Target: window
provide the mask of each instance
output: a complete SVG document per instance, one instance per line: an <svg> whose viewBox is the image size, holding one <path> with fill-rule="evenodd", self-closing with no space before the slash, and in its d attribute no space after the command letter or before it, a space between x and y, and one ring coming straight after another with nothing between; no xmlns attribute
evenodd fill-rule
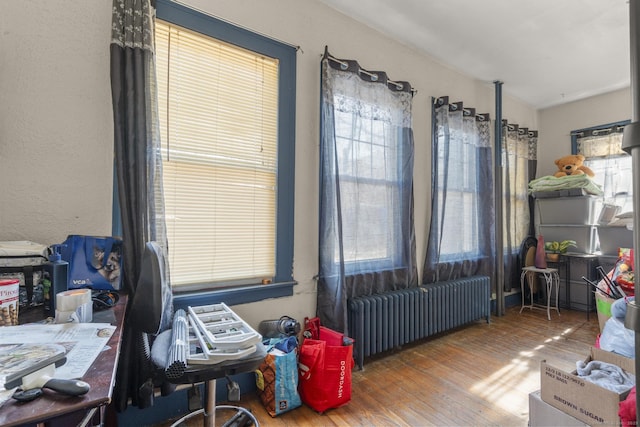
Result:
<svg viewBox="0 0 640 427"><path fill-rule="evenodd" d="M295 48L250 32L168 1L158 1L156 27L156 67L159 103L159 117L162 139L165 211L169 245L171 280L175 291L207 289L258 284L264 279L276 282L292 282L295 95Z"/></svg>
<svg viewBox="0 0 640 427"><path fill-rule="evenodd" d="M407 272L406 277L412 277L415 263L415 254L410 242L415 234L412 215L413 137L411 130L411 110L413 94L409 82L391 82L383 73L369 79L371 73L363 71L355 60L338 60L325 52L322 67L321 143L320 224L320 289L342 284L337 277L376 274L374 281L384 282L381 272ZM352 283L351 295L357 294Z"/></svg>
<svg viewBox="0 0 640 427"><path fill-rule="evenodd" d="M593 180L600 185L604 193L604 202L621 206L621 212L628 212L633 211L632 157L621 149L623 130L628 121L572 131L572 147L573 153L585 155L585 163L595 174Z"/></svg>
<svg viewBox="0 0 640 427"><path fill-rule="evenodd" d="M459 142L449 144L447 150L438 150L438 206L452 205L456 219L452 221L444 221L442 236L464 236L464 238L450 238L442 240L441 260L446 261L478 257L479 220L478 211L479 195L477 191L477 171L479 166L477 149L473 141L475 128L463 124L463 113L449 115L449 128L438 126L438 147L445 147L446 131L450 132L449 141ZM450 173L451 159L456 163L457 173ZM474 123L473 117L470 122Z"/></svg>
<svg viewBox="0 0 640 427"><path fill-rule="evenodd" d="M370 72L360 67L357 61L334 58L326 48L321 64L320 152L319 268L317 294L317 313L324 324L335 330L348 332L348 298L417 285L417 276L413 214L413 164L414 148L413 133L411 128L413 91L409 82L391 81L384 72Z"/></svg>
<svg viewBox="0 0 640 427"><path fill-rule="evenodd" d="M474 108L465 107L462 102L450 102L446 95L433 100L432 119L432 210L422 283L430 283L475 275L491 274L495 269L495 236L494 232L495 214L494 181L492 168L491 121L488 114L477 114Z"/></svg>
<svg viewBox="0 0 640 427"><path fill-rule="evenodd" d="M482 242L486 237L485 232L487 219L484 211L488 201L482 187L491 176L483 176L491 163L487 155L490 144L488 131L480 130L488 127L488 116L480 115L476 117L474 109L467 109L460 102L443 105L435 109L434 151L437 155L437 169L436 191L439 226L440 262L447 262L476 259L486 256Z"/></svg>
<svg viewBox="0 0 640 427"><path fill-rule="evenodd" d="M402 200L403 146L400 142L400 136L391 125L391 111L372 113L379 108L365 100L352 98L339 93L333 103L344 107L335 109L335 134L337 153L337 168L340 173L340 184L342 200L342 212L352 213L342 216L343 246L338 245L334 246L334 262L339 262L341 250L344 256L345 268L349 274L359 264L359 271L366 271L390 269L399 264L402 244L402 224L398 219L403 217L406 207Z"/></svg>
<svg viewBox="0 0 640 427"><path fill-rule="evenodd" d="M537 150L537 131L522 128L515 124L510 124L503 120L502 158L503 162L503 214L505 218L503 225L503 231L505 252L511 253L520 251L520 245L530 232L530 220L528 185L530 176L534 174L529 168L531 160L535 159Z"/></svg>

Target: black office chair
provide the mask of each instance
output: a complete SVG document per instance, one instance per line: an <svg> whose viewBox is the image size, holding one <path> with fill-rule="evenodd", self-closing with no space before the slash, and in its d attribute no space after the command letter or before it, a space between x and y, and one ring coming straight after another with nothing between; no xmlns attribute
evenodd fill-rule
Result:
<svg viewBox="0 0 640 427"><path fill-rule="evenodd" d="M169 313L173 313L173 304L170 287L165 279L166 263L162 248L156 242L150 242L146 245L142 262L140 277L130 312L136 313L133 321L149 334L153 335L152 343L149 354L150 360L159 372L153 385L157 386L167 382L174 384L193 384L204 383L205 387L204 404L202 409L189 413L177 421L172 426L176 426L192 417L204 414L203 423L204 427L214 427L216 409L231 409L237 411L231 419L237 419L242 416L247 417L258 427L259 423L251 412L242 407L230 405L216 405L216 380L240 373L253 372L264 360L266 352L262 344L257 344L255 352L238 360L229 360L214 364L189 364L187 360L176 361L172 346L176 345L176 334L181 337L186 332L171 328ZM225 425L233 425L231 421Z"/></svg>

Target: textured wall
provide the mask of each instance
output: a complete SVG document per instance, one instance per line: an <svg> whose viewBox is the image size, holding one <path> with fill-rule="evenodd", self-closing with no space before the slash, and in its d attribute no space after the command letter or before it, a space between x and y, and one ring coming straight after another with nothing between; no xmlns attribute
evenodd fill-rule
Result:
<svg viewBox="0 0 640 427"><path fill-rule="evenodd" d="M539 112L541 127L540 147L538 153L538 177L553 174L558 169L554 162L559 157L571 154L571 131L601 125L627 120L631 120L631 104L630 91L628 88L592 97L582 100L544 109Z"/></svg>
<svg viewBox="0 0 640 427"><path fill-rule="evenodd" d="M74 0L38 1L9 0L0 2L0 100L0 240L31 240L46 244L63 241L68 233L111 234L112 161L113 155L112 118L110 102L108 46L110 34L111 1L80 1Z"/></svg>
<svg viewBox="0 0 640 427"><path fill-rule="evenodd" d="M110 0L0 0L0 208L0 240L29 240L49 244L62 241L67 234L111 234L112 158L112 119L109 74ZM320 58L326 44L334 56L357 59L364 68L387 71L391 79L410 81L418 92L414 99L415 169L415 209L418 261L421 266L426 250L426 235L429 217L431 144L430 125L431 97L446 95L495 116L493 82L476 81L384 36L313 0L187 0L193 7L302 48L298 53L297 98L294 278L299 282L293 297L274 300L237 308L252 323L286 314L300 319L315 314L315 284L313 277L318 271L318 190L319 80ZM504 96L504 115L509 121L533 128L537 127L537 112L525 104Z"/></svg>

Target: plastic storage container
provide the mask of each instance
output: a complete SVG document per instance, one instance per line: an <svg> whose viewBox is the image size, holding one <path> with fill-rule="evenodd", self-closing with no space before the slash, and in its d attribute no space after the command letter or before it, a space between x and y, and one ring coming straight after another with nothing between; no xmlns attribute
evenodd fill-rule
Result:
<svg viewBox="0 0 640 427"><path fill-rule="evenodd" d="M536 199L536 215L538 215L538 224L544 224L581 225L597 225L602 207L602 199L595 196L572 196L570 197L540 198ZM550 239L545 236L545 240L550 241Z"/></svg>
<svg viewBox="0 0 640 427"><path fill-rule="evenodd" d="M598 232L600 243L600 250L603 255L608 255L617 256L620 248L633 248L633 231L626 228L626 226L598 226Z"/></svg>
<svg viewBox="0 0 640 427"><path fill-rule="evenodd" d="M539 224L537 235L543 235L546 242L569 240L573 240L577 243L575 248L571 247L571 252L590 254L596 253L599 249L598 228L592 225L547 225Z"/></svg>

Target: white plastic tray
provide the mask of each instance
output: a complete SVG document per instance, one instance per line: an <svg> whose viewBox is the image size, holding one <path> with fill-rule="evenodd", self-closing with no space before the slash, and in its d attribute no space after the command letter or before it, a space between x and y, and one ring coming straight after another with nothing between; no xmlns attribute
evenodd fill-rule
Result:
<svg viewBox="0 0 640 427"><path fill-rule="evenodd" d="M190 331L190 341L203 352L191 353L188 359L188 363L199 364L210 364L217 363L227 360L234 360L247 356L256 351L256 344L261 342L262 336L252 328L225 304L221 303L211 305L188 307Z"/></svg>

